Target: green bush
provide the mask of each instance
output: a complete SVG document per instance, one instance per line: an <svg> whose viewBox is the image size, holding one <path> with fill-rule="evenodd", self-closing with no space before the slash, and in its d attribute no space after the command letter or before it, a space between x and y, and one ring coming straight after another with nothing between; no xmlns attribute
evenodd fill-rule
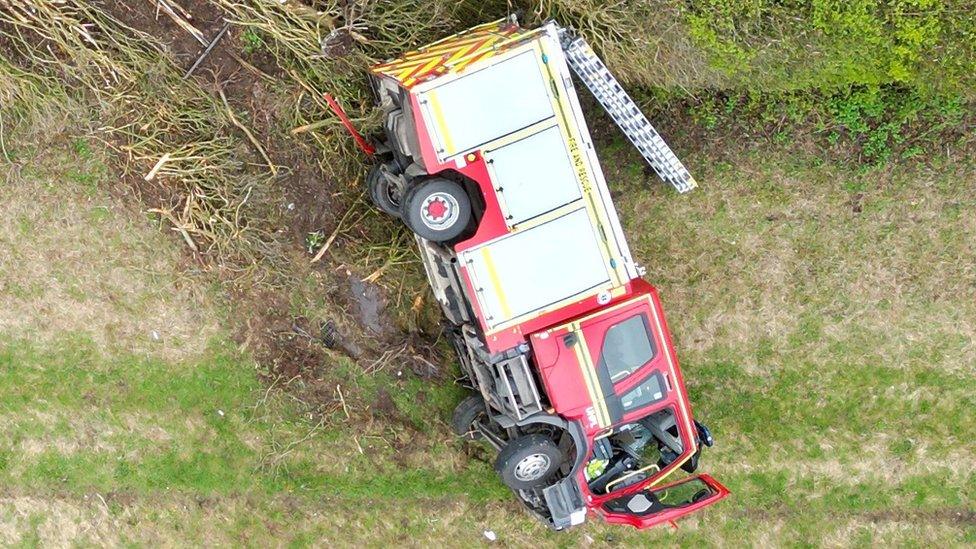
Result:
<svg viewBox="0 0 976 549"><path fill-rule="evenodd" d="M579 29L627 83L649 86L675 87L688 91L705 89L774 90L841 89L851 86L906 85L930 92L952 92L972 95L976 65L976 20L969 5L961 0L702 0L691 2L672 0L636 0L608 3L589 0L543 0L525 2L540 20L549 16Z"/></svg>

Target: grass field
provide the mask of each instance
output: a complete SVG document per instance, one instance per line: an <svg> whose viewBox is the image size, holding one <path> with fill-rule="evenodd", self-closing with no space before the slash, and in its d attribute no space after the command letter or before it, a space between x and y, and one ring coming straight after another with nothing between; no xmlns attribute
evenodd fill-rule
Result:
<svg viewBox="0 0 976 549"><path fill-rule="evenodd" d="M370 543L477 543L490 528L505 542L575 545L589 540L627 542L787 543L974 542L974 418L972 318L976 318L972 268L976 227L971 216L973 167L953 162L940 167L859 174L782 151L745 152L735 166L699 167L704 186L695 196L675 196L659 186L648 188L641 170L611 171L626 228L643 263L662 290L697 410L714 428L719 442L704 463L735 492L733 498L673 531L663 528L645 533L593 524L560 536L550 533L521 513L479 454L465 451L442 424L457 393L449 386L424 390L433 396L419 413L437 418L424 429L312 421L289 399L262 386L246 353L240 353L219 327L224 320L212 297L180 284L178 240L162 234L138 213L107 194L108 174L97 159L75 162L79 141L59 136L18 171L4 168L2 241L5 311L26 311L4 319L0 403L4 426L0 468L3 542L167 542L268 543L366 540ZM385 382L389 391L417 391L416 382L365 377L347 382L363 391ZM634 156L618 143L607 144L608 165L631 165ZM855 214L847 186L860 189L862 210ZM390 450L403 442L418 446L406 453Z"/></svg>
<svg viewBox="0 0 976 549"><path fill-rule="evenodd" d="M175 84L191 57L179 54L178 40L148 66L178 88L158 98L143 79L93 91L84 82L27 74L0 66L0 361L0 544L11 545L473 546L487 544L487 529L505 546L790 545L976 545L976 231L976 167L971 158L972 127L959 122L951 152L934 145L912 161L864 165L797 139L746 140L729 147L729 135L692 116L671 136L702 188L680 197L646 174L637 154L597 116L598 147L633 251L661 293L696 413L718 439L701 464L734 492L731 498L678 524L644 532L592 522L563 534L551 533L523 512L492 470L490 452L455 440L445 423L462 392L452 383L456 370L436 333L436 317L404 230L372 213L358 196L363 161L333 124L302 130L319 113L295 79L318 87L331 73L294 73L264 26L251 34L237 33L199 79ZM108 47L103 55L72 61L75 78L91 66L139 72L121 52ZM232 48L270 74L274 82L221 72ZM273 169L226 113L233 108L279 167ZM150 184L142 178L169 149L184 154ZM307 246L336 236L325 260L310 265ZM315 340L334 323L343 341L327 348ZM227 77L226 102L206 86ZM275 72L263 64L274 54L285 68ZM282 44L300 49L304 29ZM355 82L357 71L340 72L337 82Z"/></svg>

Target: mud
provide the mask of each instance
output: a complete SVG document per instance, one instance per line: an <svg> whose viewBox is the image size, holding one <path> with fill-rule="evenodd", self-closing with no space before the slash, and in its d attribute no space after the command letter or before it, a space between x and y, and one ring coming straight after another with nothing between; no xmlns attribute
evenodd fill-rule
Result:
<svg viewBox="0 0 976 549"><path fill-rule="evenodd" d="M153 2L126 2L119 0L102 0L101 4L104 10L126 25L146 33L160 40L181 67L189 69L203 50L205 46L161 10L157 11ZM181 0L180 4L190 14L189 23L199 30L208 42L217 35L224 23L221 10L207 1L193 0ZM238 65L228 54L225 44L221 43L197 70L210 70L225 75L230 71L237 71Z"/></svg>
<svg viewBox="0 0 976 549"><path fill-rule="evenodd" d="M347 274L348 286L347 296L351 311L360 324L372 333L383 338L387 338L395 332L393 324L387 313L387 301L379 286L362 280L359 276L353 273Z"/></svg>
<svg viewBox="0 0 976 549"><path fill-rule="evenodd" d="M260 192L267 219L284 251L275 268L283 273L282 281L258 287L252 282L237 283L238 272L210 264L203 255L186 253L187 270L209 270L226 286L233 316L232 338L260 364L259 372L268 384L287 389L317 414L340 413L343 406L335 388L341 384L349 403L359 398L335 372L336 355L345 355L368 371L386 369L398 375L413 375L428 379L443 379L439 357L429 341L402 333L392 318L388 296L380 286L362 280L362 274L329 263L328 258L310 267L304 241L309 232L331 233L349 205L339 195L344 189L323 174L317 152L297 147L286 131L293 98L284 96L288 87L274 85L274 79L284 74L267 51L245 47L241 29L232 26L194 71L191 80L214 97L222 90L234 110L262 144L275 165L282 167L278 177L266 183ZM105 10L126 25L160 40L181 70L188 70L207 47L149 2L136 3L119 0L97 0ZM294 298L309 299L304 290L292 288L293 282L315 276L319 297L336 306L335 317L310 319L295 316ZM191 22L210 42L226 24L220 9L206 0L180 0L180 5L193 16ZM180 198L156 183L147 183L140 177L131 177L122 192L133 193L144 206L171 205ZM377 416L409 428L410 422L397 408L390 395L383 390L375 402L357 402L359 411L369 410L361 418ZM331 52L341 55L348 37L337 36Z"/></svg>

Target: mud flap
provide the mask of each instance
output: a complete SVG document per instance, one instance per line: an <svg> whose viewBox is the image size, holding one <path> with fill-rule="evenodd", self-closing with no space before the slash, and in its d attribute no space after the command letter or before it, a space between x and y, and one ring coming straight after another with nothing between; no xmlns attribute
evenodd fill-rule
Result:
<svg viewBox="0 0 976 549"><path fill-rule="evenodd" d="M543 490L543 495L551 516L550 523L555 530L561 530L568 527L580 524L585 521L586 509L578 484L572 478L567 478Z"/></svg>
<svg viewBox="0 0 976 549"><path fill-rule="evenodd" d="M601 506L600 510L607 522L631 525L641 529L672 521L708 506L726 497L731 492L708 475L703 474L686 478L668 485L635 491L608 501Z"/></svg>

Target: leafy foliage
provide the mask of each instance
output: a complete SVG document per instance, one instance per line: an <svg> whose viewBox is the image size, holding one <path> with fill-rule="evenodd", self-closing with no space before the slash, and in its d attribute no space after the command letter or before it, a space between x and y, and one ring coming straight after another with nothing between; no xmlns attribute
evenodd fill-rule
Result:
<svg viewBox="0 0 976 549"><path fill-rule="evenodd" d="M881 86L859 85L829 92L815 90L720 92L689 103L684 108L697 125L708 131L733 134L766 135L779 145L789 144L796 135L807 135L823 148L836 154L846 152L861 164L878 165L893 160L924 157L926 151L940 150L944 144L965 138L969 103L956 94L930 95L910 87L893 85Z"/></svg>
<svg viewBox="0 0 976 549"><path fill-rule="evenodd" d="M710 63L725 75L727 85L746 88L757 85L779 89L832 88L854 85L906 84L927 89L967 91L975 64L970 45L963 44L976 30L976 22L962 6L936 0L849 0L778 1L774 0L708 0L696 3L687 17L690 33L697 44L708 52Z"/></svg>

